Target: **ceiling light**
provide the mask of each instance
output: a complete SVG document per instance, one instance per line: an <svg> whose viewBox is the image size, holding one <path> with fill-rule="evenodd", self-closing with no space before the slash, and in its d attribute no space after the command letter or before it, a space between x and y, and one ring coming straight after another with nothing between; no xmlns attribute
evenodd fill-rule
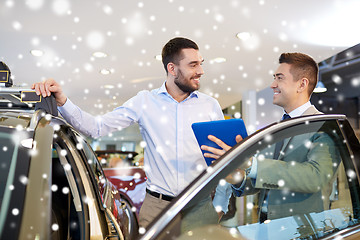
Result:
<svg viewBox="0 0 360 240"><path fill-rule="evenodd" d="M104 88L107 89L113 89L115 87L112 85L104 85Z"/></svg>
<svg viewBox="0 0 360 240"><path fill-rule="evenodd" d="M248 40L251 36L249 32L239 32L241 33L237 33L236 36L238 38L242 40Z"/></svg>
<svg viewBox="0 0 360 240"><path fill-rule="evenodd" d="M38 57L43 56L44 52L42 50L34 49L29 52L34 56Z"/></svg>
<svg viewBox="0 0 360 240"><path fill-rule="evenodd" d="M94 51L93 56L99 58L103 58L107 57L107 54L103 52L95 52Z"/></svg>
<svg viewBox="0 0 360 240"><path fill-rule="evenodd" d="M326 92L327 90L327 89L323 83L322 81L318 81L318 82L313 92L315 93L319 93Z"/></svg>
<svg viewBox="0 0 360 240"><path fill-rule="evenodd" d="M100 72L101 74L106 75L111 74L111 71L108 69L101 69Z"/></svg>
<svg viewBox="0 0 360 240"><path fill-rule="evenodd" d="M218 57L212 60L212 61L216 63L221 63L226 62L226 58L220 57Z"/></svg>
<svg viewBox="0 0 360 240"><path fill-rule="evenodd" d="M156 55L155 58L156 60L161 61L162 60L162 56L160 55Z"/></svg>

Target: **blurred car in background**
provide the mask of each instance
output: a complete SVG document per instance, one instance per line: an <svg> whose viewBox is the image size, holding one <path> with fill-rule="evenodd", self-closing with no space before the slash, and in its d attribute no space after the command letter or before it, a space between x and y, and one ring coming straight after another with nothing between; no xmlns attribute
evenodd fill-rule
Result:
<svg viewBox="0 0 360 240"><path fill-rule="evenodd" d="M0 87L0 211L0 239L129 239L133 239L137 233L136 219L132 219L133 214L127 200L122 198L120 193L117 189L107 178L95 154L82 135L77 132L61 118L57 116L56 103L52 97L28 101L25 95L30 97L31 90L27 91L13 87ZM33 93L32 97L37 98Z"/></svg>
<svg viewBox="0 0 360 240"><path fill-rule="evenodd" d="M122 199L124 199L129 207L132 215L129 219L136 219L136 223L137 224L133 223L134 226L138 226L139 213L140 209L145 197L146 191L146 176L144 171L142 167L130 166L128 167L104 168L104 173L107 178L116 188L119 192Z"/></svg>
<svg viewBox="0 0 360 240"><path fill-rule="evenodd" d="M134 157L138 155L138 153L132 151L110 150L96 150L95 152L99 160L102 164L104 173L110 182L116 187L120 194L121 198L125 200L130 211L131 216L130 219L135 221L131 224L134 226L139 226L139 213L140 209L145 197L146 191L146 176L143 168L143 164L140 164L140 166L136 166L134 162L135 162Z"/></svg>

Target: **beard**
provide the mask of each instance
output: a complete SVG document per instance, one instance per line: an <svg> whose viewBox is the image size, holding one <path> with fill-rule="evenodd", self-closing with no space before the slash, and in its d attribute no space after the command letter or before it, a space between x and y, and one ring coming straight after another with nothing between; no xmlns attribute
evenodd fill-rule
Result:
<svg viewBox="0 0 360 240"><path fill-rule="evenodd" d="M179 89L185 93L192 93L194 91L199 89L200 87L200 85L199 85L195 87L190 83L191 79L186 79L183 74L181 70L179 68L177 76L175 77L174 82L178 87ZM198 76L199 78L201 77L199 76ZM197 77L196 75L195 77Z"/></svg>

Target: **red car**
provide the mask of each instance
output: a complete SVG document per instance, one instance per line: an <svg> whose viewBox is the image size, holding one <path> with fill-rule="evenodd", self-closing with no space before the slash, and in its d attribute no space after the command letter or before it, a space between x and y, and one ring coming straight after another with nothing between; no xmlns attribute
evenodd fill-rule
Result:
<svg viewBox="0 0 360 240"><path fill-rule="evenodd" d="M122 199L124 199L127 203L126 205L130 207L132 211L125 211L131 214L130 218L132 226L139 226L138 221L139 211L145 197L146 191L146 176L144 171L142 167L130 166L132 167L110 168L104 168L104 172L108 180L116 187L120 194Z"/></svg>

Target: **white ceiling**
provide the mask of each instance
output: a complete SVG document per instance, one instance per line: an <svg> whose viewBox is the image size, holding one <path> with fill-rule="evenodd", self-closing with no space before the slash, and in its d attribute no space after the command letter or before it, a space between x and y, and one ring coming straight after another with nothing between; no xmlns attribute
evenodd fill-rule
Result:
<svg viewBox="0 0 360 240"><path fill-rule="evenodd" d="M155 59L156 55L160 54L162 46L170 39L176 36L182 36L193 39L199 45L201 53L205 60L204 65L205 74L202 79L201 91L217 97L222 107L226 107L239 100L243 92L250 89L264 89L270 84L272 71L276 68L279 53L299 51L311 54L318 62L325 59L336 53L360 42L360 32L358 31L360 0L306 0L296 1L274 0L144 0L137 1L123 0L27 0L23 1L7 0L0 0L0 59L9 65L15 78L15 84L29 84L51 77L62 83L65 93L77 104L91 113L98 114L108 111L121 104L141 90L159 87L165 79L165 73L161 62ZM250 32L250 37L244 41L235 37L238 32ZM42 50L44 54L40 58L29 54L32 49ZM98 51L105 52L108 56L104 58L96 58L92 54ZM218 57L227 58L225 63L213 63L213 59ZM108 69L113 72L108 75L99 74L101 69ZM110 84L112 89L106 88Z"/></svg>

